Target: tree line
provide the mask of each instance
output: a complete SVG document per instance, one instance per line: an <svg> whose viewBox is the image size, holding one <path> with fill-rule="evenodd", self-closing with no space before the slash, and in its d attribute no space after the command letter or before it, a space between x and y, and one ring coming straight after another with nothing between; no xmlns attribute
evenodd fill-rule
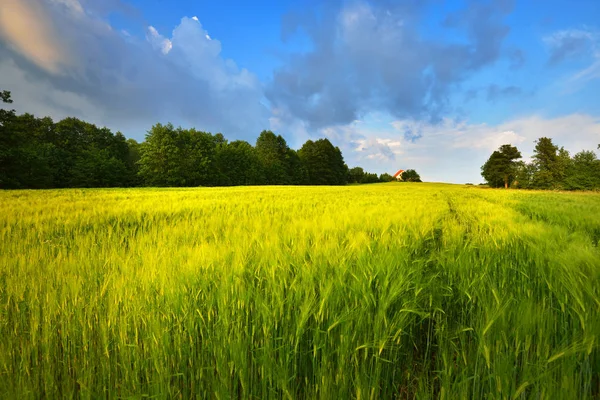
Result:
<svg viewBox="0 0 600 400"><path fill-rule="evenodd" d="M349 169L345 163L341 150L327 139L309 140L297 151L289 147L283 137L266 130L260 134L254 146L242 140L229 141L220 133L214 134L193 129L185 129L168 124L156 124L148 132L143 143L125 137L121 132L112 133L108 128L101 128L76 118L66 118L56 123L49 117L37 118L30 114L17 115L14 110L0 109L0 188L130 187L137 186L223 186L246 185L341 185L349 183L370 183L394 180L389 174L376 175L364 171L360 168ZM10 91L0 91L1 101L7 104L12 103Z"/></svg>
<svg viewBox="0 0 600 400"><path fill-rule="evenodd" d="M502 145L498 150L493 152L485 164L481 167L482 175L489 186L495 187L554 190L600 190L600 162L594 151L584 150L577 153L573 156L565 149L554 144L551 138L543 137L537 140L532 159L529 163L523 162L521 153L516 147L509 144Z"/></svg>

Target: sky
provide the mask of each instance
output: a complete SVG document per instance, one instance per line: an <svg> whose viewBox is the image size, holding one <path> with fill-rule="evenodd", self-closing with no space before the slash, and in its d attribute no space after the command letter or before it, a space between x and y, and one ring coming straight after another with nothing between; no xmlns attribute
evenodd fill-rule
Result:
<svg viewBox="0 0 600 400"><path fill-rule="evenodd" d="M292 148L299 148L307 139L327 138L341 149L349 167L360 166L371 172L392 174L399 169L416 169L427 182L481 183L480 167L494 150L506 142L518 147L528 161L538 137L549 137L572 153L596 149L600 135L600 0L488 0L484 1L440 0L266 0L1 0L0 5L0 89L11 91L16 111L60 119L72 115L141 141L153 124L160 122L195 128L254 143L261 130L269 129L283 136Z"/></svg>

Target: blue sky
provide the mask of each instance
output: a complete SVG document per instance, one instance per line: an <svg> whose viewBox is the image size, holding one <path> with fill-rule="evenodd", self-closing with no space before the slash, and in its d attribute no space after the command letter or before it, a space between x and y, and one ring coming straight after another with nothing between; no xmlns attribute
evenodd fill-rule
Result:
<svg viewBox="0 0 600 400"><path fill-rule="evenodd" d="M263 128L282 134L295 149L309 138L327 137L342 150L348 164L380 173L415 167L427 181L480 182L479 168L493 150L505 142L517 145L528 158L538 137L549 136L572 153L585 149L595 149L600 140L600 3L596 0L558 1L526 0L446 1L388 0L276 1L58 0L4 0L0 6L0 88L12 90L17 110L58 118L74 115L141 140L153 123L169 121L253 142Z"/></svg>

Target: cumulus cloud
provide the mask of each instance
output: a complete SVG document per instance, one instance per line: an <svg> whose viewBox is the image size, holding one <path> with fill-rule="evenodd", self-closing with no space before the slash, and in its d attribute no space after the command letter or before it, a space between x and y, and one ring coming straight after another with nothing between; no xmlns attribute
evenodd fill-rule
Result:
<svg viewBox="0 0 600 400"><path fill-rule="evenodd" d="M269 111L261 102L263 95L261 84L253 74L237 66L235 62L221 57L221 42L210 38L198 18L183 18L171 34L164 34L151 26L147 28L146 37L141 39L114 29L103 16L110 11L91 0L6 0L0 4L3 37L0 43L0 75L9 77L2 89L13 90L17 110L60 118L71 115L120 130L140 140L152 123L172 121L177 124L193 125L201 129L224 133L231 137L253 139L260 130L268 126ZM28 36L23 34L22 24L35 32ZM61 47L68 50L70 57L63 57L60 51ZM110 0L114 7L123 4L117 0ZM4 22L8 18L14 21L8 28ZM36 32L35 20L42 28ZM16 7L5 7L9 3Z"/></svg>
<svg viewBox="0 0 600 400"><path fill-rule="evenodd" d="M359 0L350 2L331 2L315 15L305 14L292 15L284 21L283 32L284 38L299 30L308 34L313 48L308 52L290 54L283 66L276 71L267 91L268 99L278 108L286 108L290 116L308 122L311 127L317 129L329 125L346 124L373 110L385 111L399 118L439 119L448 106L448 94L471 73L495 62L502 54L502 43L509 30L503 19L512 10L508 2L499 0L483 3L471 3L462 11L452 14L445 20L443 29L466 36L466 41L451 42L439 36L435 39L423 36L420 28L428 2L396 2L386 1L368 2Z"/></svg>
<svg viewBox="0 0 600 400"><path fill-rule="evenodd" d="M170 40L159 34L157 30L153 26L149 26L148 29L146 38L154 48L160 50L163 54L167 54L171 51L172 47L172 43Z"/></svg>

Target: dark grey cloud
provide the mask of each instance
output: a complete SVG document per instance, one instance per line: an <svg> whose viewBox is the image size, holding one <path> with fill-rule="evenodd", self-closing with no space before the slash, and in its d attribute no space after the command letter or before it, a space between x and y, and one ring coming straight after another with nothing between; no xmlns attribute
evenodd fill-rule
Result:
<svg viewBox="0 0 600 400"><path fill-rule="evenodd" d="M483 3L471 1L465 9L448 16L440 29L465 34L467 42L454 43L445 40L442 35L433 40L421 34L427 2L357 1L331 3L314 14L306 12L295 14L283 20L283 38L298 30L305 32L312 42L313 49L309 52L290 54L283 67L275 71L272 82L268 85L266 93L274 107L285 109L289 117L307 121L312 128L348 123L373 110L388 112L399 118L423 118L436 121L448 107L448 96L457 84L476 71L495 62L501 56L502 44L510 29L502 20L512 10L510 2L498 0Z"/></svg>
<svg viewBox="0 0 600 400"><path fill-rule="evenodd" d="M123 13L134 12L118 0L105 3L86 0L79 2L75 0L27 0L31 6L42 7L48 21L30 21L38 24L51 23L51 30L66 55L64 62L45 65L42 58L20 52L10 42L20 40L14 36L0 37L0 85L15 92L15 108L57 118L72 115L140 137L153 123L171 121L177 124L194 125L199 129L222 132L231 137L253 139L260 130L268 127L269 111L261 102L263 95L261 84L253 74L237 67L233 61L221 58L221 42L210 38L198 20L185 17L174 30L172 37L164 37L153 28L149 29L147 39L141 39L114 30L101 16L116 10ZM160 47L161 43L167 45L168 49Z"/></svg>

